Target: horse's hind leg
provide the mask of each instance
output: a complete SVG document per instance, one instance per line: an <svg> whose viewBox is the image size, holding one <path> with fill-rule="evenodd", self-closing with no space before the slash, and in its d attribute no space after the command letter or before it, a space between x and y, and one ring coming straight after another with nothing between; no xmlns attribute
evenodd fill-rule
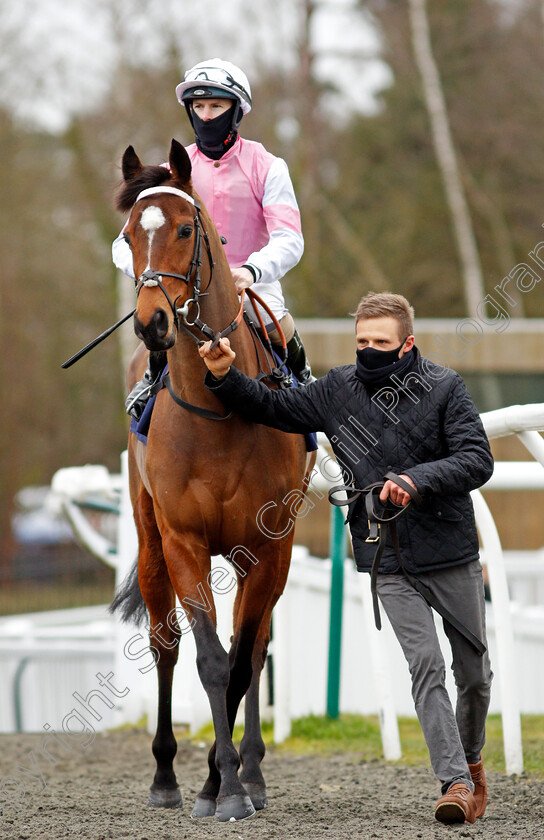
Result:
<svg viewBox="0 0 544 840"><path fill-rule="evenodd" d="M156 733L152 745L152 749L156 762L156 771L150 790L147 804L151 807L182 808L182 798L173 767L173 760L177 751L177 743L172 729L171 708L172 685L174 668L177 658L173 651L163 647L157 647L157 640L152 628L150 637L152 646L158 651L159 658L157 663L158 685L158 716ZM164 632L161 627L160 634Z"/></svg>
<svg viewBox="0 0 544 840"><path fill-rule="evenodd" d="M150 627L150 642L156 661L158 684L158 713L156 733L151 747L156 761L156 769L147 804L151 807L175 808L182 807L182 799L173 766L173 761L177 751L177 744L173 733L171 714L171 700L173 675L178 656L179 633L175 613L175 595L167 571L163 555L160 535L155 522L151 498L142 490L135 511L135 516L140 540L139 569L139 584L149 613Z"/></svg>

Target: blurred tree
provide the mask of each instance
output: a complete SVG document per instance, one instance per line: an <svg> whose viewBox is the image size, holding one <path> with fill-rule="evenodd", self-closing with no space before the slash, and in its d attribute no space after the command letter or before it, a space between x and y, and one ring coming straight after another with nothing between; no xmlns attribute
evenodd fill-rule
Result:
<svg viewBox="0 0 544 840"><path fill-rule="evenodd" d="M91 108L81 108L57 134L14 123L7 111L0 109L0 247L4 259L0 279L0 371L3 401L3 434L0 444L0 526L4 542L13 492L27 483L47 483L56 469L66 465L100 461L115 470L126 439L127 422L123 408L122 363L118 340L110 338L72 368L62 372L59 364L132 307L133 291L130 279L119 282L111 265L110 243L124 221L113 209L122 152L131 143L145 162L160 163L166 156L171 137L192 143L190 126L173 93L184 67L209 54L208 30L202 30L200 8L186 12L192 23L175 26L174 0L160 4L130 0L108 0L100 5L100 16L106 11L120 51L109 61L109 94ZM297 0L296 4L282 3L281 27L275 28L277 9L267 5L268 30L252 41L260 51L255 74L249 66L255 107L243 123L244 134L287 159L301 208L307 252L283 283L289 305L296 316L343 317L366 290L388 288L408 295L420 316L464 317L466 304L459 258L412 42L408 3L395 0L361 0L359 4L381 30L384 57L392 70L393 83L380 94L376 112L364 115L330 107L342 100L336 76L325 83L316 78L317 47L313 36L319 0ZM541 198L544 188L544 152L538 131L543 119L544 42L540 1L518 4L510 15L494 0L435 0L427 6L432 45L467 204L472 218L485 287L488 291L526 257L540 239ZM33 93L36 104L46 102L50 91L36 68L32 18L8 14L8 6L0 14L0 90ZM245 35L231 15L224 53L238 61L238 45ZM522 298L527 315L540 315L544 304L543 282ZM63 62L54 74L54 93L62 100L69 75ZM243 0L244 23L256 27L261 7ZM93 54L91 73L99 71L99 59Z"/></svg>
<svg viewBox="0 0 544 840"><path fill-rule="evenodd" d="M23 485L48 482L57 467L71 463L104 462L117 469L119 452L125 434L119 380L104 373L117 365L115 343L105 347L93 366L85 361L70 375L62 372L59 365L73 350L93 337L104 322L111 270L104 271L105 251L97 231L96 221L82 195L72 156L54 136L16 132L8 117L2 114L0 125L3 154L0 163L3 199L0 203L0 247L5 256L1 276L2 341L1 370L4 424L0 451L2 479L0 494L2 536L10 532L6 526L14 492Z"/></svg>
<svg viewBox="0 0 544 840"><path fill-rule="evenodd" d="M448 116L439 74L433 54L425 0L409 0L411 31L415 59L420 72L424 95L431 125L433 140L442 177L460 258L467 314L475 315L478 305L485 295L481 267L470 214L465 195L450 129Z"/></svg>
<svg viewBox="0 0 544 840"><path fill-rule="evenodd" d="M4 258L0 281L1 374L5 423L0 448L0 534L0 557L10 557L9 524L15 492L23 485L48 483L59 466L100 462L117 472L120 453L126 444L127 420L124 410L124 377L119 344L113 336L67 371L61 371L60 364L118 318L118 275L111 262L111 243L124 222L114 209L114 194L120 179L120 158L128 143L134 143L147 163L163 161L171 137L181 135L180 128L186 121L172 91L179 80L179 54L169 53L154 71L136 70L120 64L111 97L99 111L73 118L64 133L50 134L15 125L7 114L0 110L0 140L3 152L0 162L2 191L0 245ZM132 281L123 279L133 300ZM126 325L126 335L132 334L131 325Z"/></svg>
<svg viewBox="0 0 544 840"><path fill-rule="evenodd" d="M520 262L527 260L527 254L539 240L540 197L543 184L543 150L534 128L542 118L543 101L540 89L544 49L538 15L533 6L520 7L516 17L504 19L497 4L488 0L436 0L429 7L433 47L440 74L461 176L473 222L487 292ZM339 174L338 184L327 190L335 206L343 208L353 230L360 231L391 287L413 298L419 315L461 316L467 313L458 256L433 145L420 77L413 55L408 5L390 0L369 0L363 5L373 13L383 32L385 56L393 71L394 83L381 94L382 109L374 116L353 118L345 132L336 135L336 158ZM542 311L543 291L540 284L528 295L522 295L526 313L535 315ZM363 273L359 279L359 291L377 287ZM511 314L522 314L520 304Z"/></svg>

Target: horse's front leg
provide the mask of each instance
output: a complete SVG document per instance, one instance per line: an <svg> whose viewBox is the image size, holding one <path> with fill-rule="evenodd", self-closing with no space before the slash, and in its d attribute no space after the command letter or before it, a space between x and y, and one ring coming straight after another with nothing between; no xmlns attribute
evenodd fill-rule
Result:
<svg viewBox="0 0 544 840"><path fill-rule="evenodd" d="M240 759L232 741L232 730L227 707L227 690L230 672L228 655L220 643L216 630L216 616L212 593L207 582L210 566L210 556L193 548L203 541L198 533L193 535L184 530L182 538L176 531L163 525L161 529L165 559L167 564L169 579L191 623L196 646L196 660L199 677L209 699L216 739L214 762L214 775L219 784L213 784L213 790L207 788L197 799L192 817L205 817L215 815L220 821L239 820L252 816L255 811L247 794L238 778Z"/></svg>
<svg viewBox="0 0 544 840"><path fill-rule="evenodd" d="M214 623L208 614L197 616L193 629L197 650L197 665L201 681L208 695L215 731L215 746L214 761L216 770L219 775L219 790L214 781L209 780L196 800L192 817L202 817L215 815L219 821L240 820L252 816L255 812L250 798L238 778L240 759L232 741L232 727L227 710L227 691L230 675L229 659L217 636Z"/></svg>
<svg viewBox="0 0 544 840"><path fill-rule="evenodd" d="M197 799L192 817L201 817L212 816L215 812L216 802L221 784L221 776L217 768L216 759L216 742L215 740L208 754L209 775ZM236 654L239 645L233 644L228 654L229 670L229 681L226 696L227 718L231 735L233 730L237 712L240 702L249 684L250 671L247 675L243 686L237 677L233 678L233 670L239 670L240 661ZM250 665L249 658L246 665Z"/></svg>
<svg viewBox="0 0 544 840"><path fill-rule="evenodd" d="M261 547L260 557L265 559L255 567L249 568L247 576L239 580L234 612L234 633L229 657L230 673L227 694L227 717L231 734L241 698L246 696L244 736L240 748L240 755L243 765L240 779L256 810L267 807L266 788L260 765L265 753L265 747L261 733L259 707L259 682L269 639L271 610L284 586L289 566L290 546L282 547L279 557L277 547L272 543ZM217 741L211 748L208 759L210 771L208 778L197 800L193 814L197 816L207 816L213 813L213 801L218 795L220 780L216 765Z"/></svg>

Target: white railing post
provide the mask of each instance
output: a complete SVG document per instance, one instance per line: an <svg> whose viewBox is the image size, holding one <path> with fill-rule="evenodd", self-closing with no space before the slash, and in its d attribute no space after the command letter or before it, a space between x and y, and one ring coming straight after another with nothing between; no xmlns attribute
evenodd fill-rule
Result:
<svg viewBox="0 0 544 840"><path fill-rule="evenodd" d="M491 513L480 491L474 491L472 495L478 528L486 556L491 596L495 619L495 630L497 642L497 662L500 670L501 688L501 702L506 770L508 774L520 773L523 769L523 757L520 708L517 690L516 661L514 647L514 638L505 565L499 535ZM544 404L515 405L484 413L480 416L489 439L515 434L531 453L544 467L544 442L538 430L544 430Z"/></svg>
<svg viewBox="0 0 544 840"><path fill-rule="evenodd" d="M363 607L363 613L372 664L378 702L378 710L383 752L386 760L399 760L402 755L396 710L387 659L385 641L375 625L369 574L360 574L360 579Z"/></svg>
<svg viewBox="0 0 544 840"><path fill-rule="evenodd" d="M384 757L388 760L398 760L401 756L401 746L396 711L384 641L374 623L369 574L361 573L360 580L363 605L363 616L369 645L375 688L377 697L380 728ZM318 487L327 489L332 486L343 483L341 468L334 462L325 469L321 467L324 458L330 459L323 446L326 441L325 435L318 435L319 447L317 465L319 472L318 479L315 483ZM349 541L351 539L349 527L346 526ZM343 512L347 513L347 507L342 507Z"/></svg>
<svg viewBox="0 0 544 840"><path fill-rule="evenodd" d="M517 436L526 448L541 465L544 466L544 441L538 430L527 430L517 433Z"/></svg>
<svg viewBox="0 0 544 840"><path fill-rule="evenodd" d="M132 638L140 634L142 638L138 642L138 648L146 647L148 643L148 634L145 628L138 629L134 624L127 624L115 617L114 631L116 640L114 665L115 674L123 688L128 688L129 692L117 702L114 717L116 725L137 722L143 714L146 707L146 695L149 691L150 679L138 671L138 666L127 658L124 650ZM127 450L121 453L121 490L117 537L116 576L116 591L130 570L138 555L138 539L129 492L128 455Z"/></svg>
<svg viewBox="0 0 544 840"><path fill-rule="evenodd" d="M506 771L508 775L517 774L523 772L523 757L519 700L517 692L516 664L513 631L505 566L501 543L492 515L480 491L476 489L471 495L474 505L476 521L485 553L490 585L491 601L495 618L495 630L497 646L497 662L500 674L500 689Z"/></svg>
<svg viewBox="0 0 544 840"><path fill-rule="evenodd" d="M288 595L285 591L274 608L273 615L273 638L272 642L273 664L274 710L273 720L274 726L274 742L280 743L287 739L291 732L290 692L289 688L291 668L290 653L289 610Z"/></svg>

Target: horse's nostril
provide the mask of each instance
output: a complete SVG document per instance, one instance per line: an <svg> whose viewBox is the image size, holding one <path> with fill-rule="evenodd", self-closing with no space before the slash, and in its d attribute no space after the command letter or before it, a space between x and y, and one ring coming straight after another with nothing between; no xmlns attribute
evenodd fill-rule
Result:
<svg viewBox="0 0 544 840"><path fill-rule="evenodd" d="M142 341L144 337L144 328L142 323L139 319L137 315L135 314L133 319L134 323L134 330L137 337Z"/></svg>
<svg viewBox="0 0 544 840"><path fill-rule="evenodd" d="M164 338L168 333L169 328L168 321L168 317L166 312L162 309L156 311L153 316L152 320L155 330L157 338Z"/></svg>

